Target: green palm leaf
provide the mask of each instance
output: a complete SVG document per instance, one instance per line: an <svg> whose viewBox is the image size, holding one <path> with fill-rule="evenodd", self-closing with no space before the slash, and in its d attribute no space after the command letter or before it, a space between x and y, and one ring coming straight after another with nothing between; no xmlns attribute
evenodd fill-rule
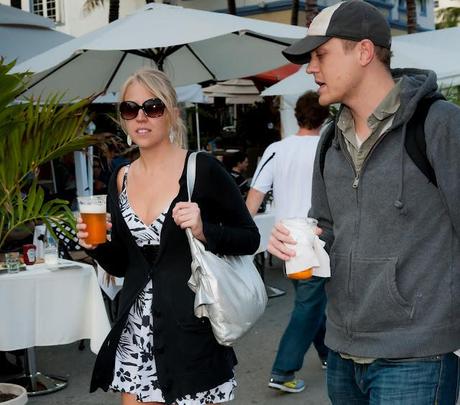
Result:
<svg viewBox="0 0 460 405"><path fill-rule="evenodd" d="M39 222L63 226L67 225L74 226L75 220L67 201L59 200L45 201L45 192L38 184L36 175L41 165L73 151L82 149L97 142L96 138L85 134L87 111L90 100L86 99L69 104L61 104L61 95L54 95L44 99L27 99L16 102L24 89L28 74L10 74L13 63L5 65L0 59L0 250L5 243L12 231L20 227Z"/></svg>

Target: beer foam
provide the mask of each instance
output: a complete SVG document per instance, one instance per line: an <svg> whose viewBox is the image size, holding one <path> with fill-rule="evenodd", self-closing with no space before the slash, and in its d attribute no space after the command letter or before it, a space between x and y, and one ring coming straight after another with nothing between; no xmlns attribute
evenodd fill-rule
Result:
<svg viewBox="0 0 460 405"><path fill-rule="evenodd" d="M106 213L106 209L105 205L101 205L96 203L90 204L92 203L88 204L80 205L80 213L85 214L91 214L89 213L98 214L104 214Z"/></svg>

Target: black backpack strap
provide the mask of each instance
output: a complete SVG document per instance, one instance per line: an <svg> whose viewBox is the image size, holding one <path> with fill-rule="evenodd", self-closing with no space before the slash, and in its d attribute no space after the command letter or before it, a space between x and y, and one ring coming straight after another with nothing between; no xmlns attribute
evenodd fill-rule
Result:
<svg viewBox="0 0 460 405"><path fill-rule="evenodd" d="M431 105L438 100L445 99L441 94L434 95L436 96L424 98L420 100L414 113L407 125L405 141L405 147L408 154L414 163L433 185L437 187L437 182L434 170L427 157L426 148L426 144L424 127L426 118Z"/></svg>
<svg viewBox="0 0 460 405"><path fill-rule="evenodd" d="M328 126L322 136L323 136L324 139L321 144L319 159L319 163L321 176L323 176L324 171L325 159L326 154L331 145L335 135L335 131L336 125L335 121L332 121Z"/></svg>
<svg viewBox="0 0 460 405"><path fill-rule="evenodd" d="M260 169L256 175L253 181L252 180L253 185L257 179L265 166L275 157L276 152L273 152L270 156L263 164L260 168Z"/></svg>

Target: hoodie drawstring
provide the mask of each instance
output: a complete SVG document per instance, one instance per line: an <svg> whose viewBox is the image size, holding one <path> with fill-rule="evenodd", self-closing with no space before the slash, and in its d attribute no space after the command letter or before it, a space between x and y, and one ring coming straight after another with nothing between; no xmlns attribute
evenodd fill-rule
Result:
<svg viewBox="0 0 460 405"><path fill-rule="evenodd" d="M398 195L394 203L395 208L402 210L404 207L404 200L403 196L404 190L404 176L405 146L405 139L407 134L406 131L407 127L407 123L405 123L402 128L402 134L400 142L400 176L398 190ZM403 213L403 211L400 212Z"/></svg>

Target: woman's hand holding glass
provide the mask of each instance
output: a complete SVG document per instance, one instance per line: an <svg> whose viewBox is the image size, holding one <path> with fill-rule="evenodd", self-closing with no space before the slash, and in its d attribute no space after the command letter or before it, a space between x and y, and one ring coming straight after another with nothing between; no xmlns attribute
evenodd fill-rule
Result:
<svg viewBox="0 0 460 405"><path fill-rule="evenodd" d="M172 216L176 224L183 229L190 228L194 237L198 239L203 242L207 242L203 232L203 224L202 222L199 205L193 202L178 202L173 209Z"/></svg>
<svg viewBox="0 0 460 405"><path fill-rule="evenodd" d="M87 226L83 221L80 215L77 219L77 225L76 225L78 241L79 243L84 249L91 250L95 249L98 245L87 244L86 241L85 241L89 234L86 230ZM112 227L112 225L110 215L110 214L106 213L106 229L109 234Z"/></svg>

